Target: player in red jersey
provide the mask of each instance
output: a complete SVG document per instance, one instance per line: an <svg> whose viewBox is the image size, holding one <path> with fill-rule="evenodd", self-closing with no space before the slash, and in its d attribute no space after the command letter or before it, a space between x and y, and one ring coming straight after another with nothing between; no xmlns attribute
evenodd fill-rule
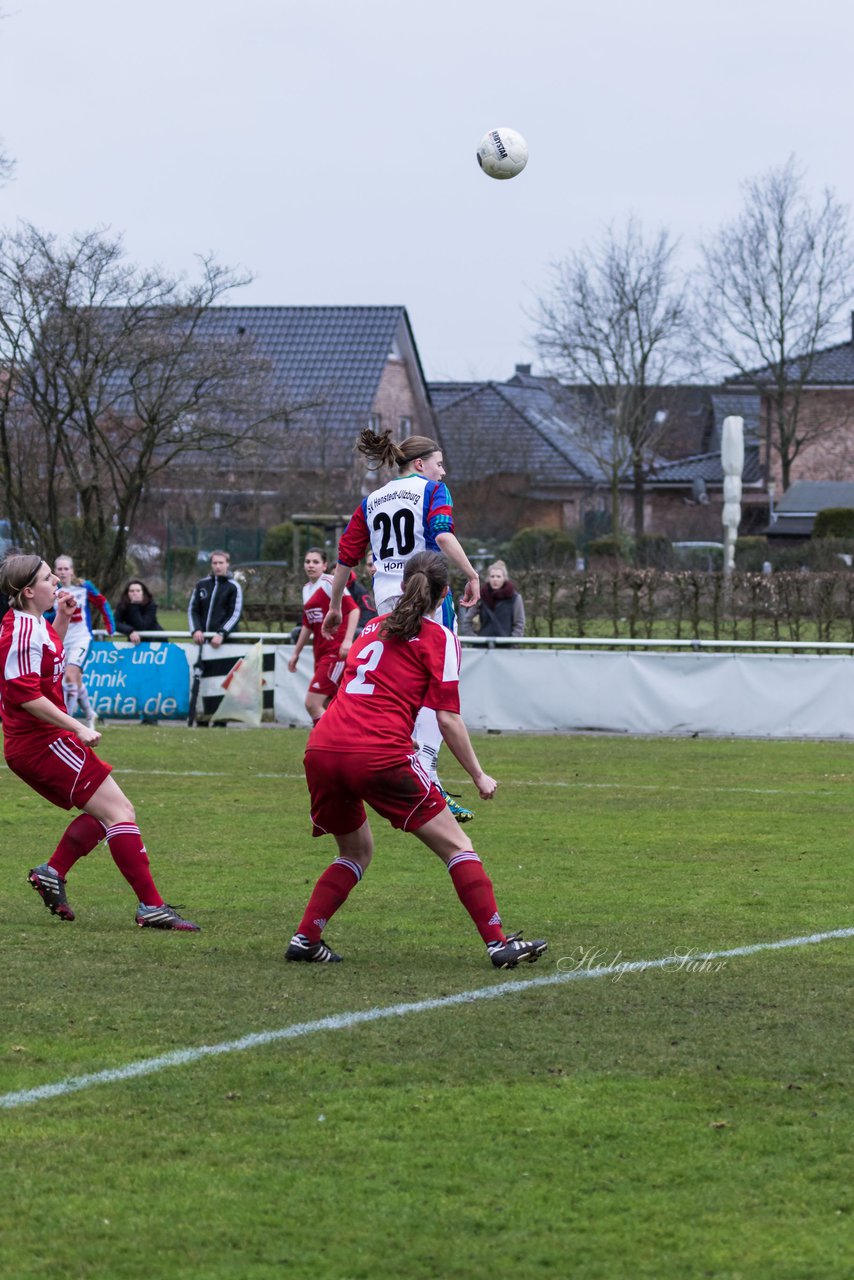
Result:
<svg viewBox="0 0 854 1280"><path fill-rule="evenodd" d="M364 806L365 801L396 828L413 833L447 865L456 892L480 933L495 967L512 968L521 960L535 961L548 945L504 933L491 882L465 834L452 815L441 792L418 761L411 739L418 710L424 705L435 709L444 740L485 801L493 797L498 784L480 766L459 711L460 648L455 634L431 617L449 589L448 567L442 555L426 551L411 558L404 569L402 597L392 612L369 623L351 650L338 694L310 734L305 759L314 836L333 834L339 855L317 881L297 930L285 953L287 961L332 962L341 960L321 938L324 927L362 877L373 856L373 837Z"/></svg>
<svg viewBox="0 0 854 1280"><path fill-rule="evenodd" d="M344 662L351 647L360 611L348 591L342 596L341 607L344 619L332 637L326 637L322 631L322 624L327 614L332 586L330 575L320 572L313 582L314 590L304 594L304 603L301 629L296 641L293 654L288 663L288 670L295 673L301 651L311 638L313 642L314 673L305 698L305 705L313 723L317 722L337 690L344 668ZM322 564L326 564L326 554L314 550L315 560L322 556ZM306 556L307 573L309 557L310 552Z"/></svg>
<svg viewBox="0 0 854 1280"><path fill-rule="evenodd" d="M79 604L71 593L56 590L59 579L39 556L18 554L6 558L0 569L0 587L10 598L10 608L0 624L0 695L6 764L33 789L60 808L83 810L68 826L51 858L30 871L27 879L53 914L71 922L75 917L66 897L66 876L73 865L106 838L114 861L140 900L135 919L138 926L197 932L198 926L184 919L163 900L154 882L133 807L111 775L111 767L91 750L101 740L100 732L68 715L62 695L65 654L62 640ZM57 614L53 625L42 616L55 605Z"/></svg>
<svg viewBox="0 0 854 1280"><path fill-rule="evenodd" d="M341 619L339 604L350 568L358 563L368 549L374 554L374 593L378 614L389 613L401 595L404 567L411 557L425 550L440 550L467 580L461 604L471 607L479 600L480 581L454 531L452 498L444 482L445 470L442 451L434 439L413 435L396 444L389 430L378 436L368 427L360 435L356 448L378 466L397 467L398 475L367 495L356 509L340 539L330 607L324 629L328 635ZM423 765L438 786L437 761L442 739L434 712L425 707L417 718L414 735ZM444 796L457 821L464 823L474 818L472 811L458 804L443 790ZM453 603L449 595L440 608L440 620L450 627L455 628Z"/></svg>

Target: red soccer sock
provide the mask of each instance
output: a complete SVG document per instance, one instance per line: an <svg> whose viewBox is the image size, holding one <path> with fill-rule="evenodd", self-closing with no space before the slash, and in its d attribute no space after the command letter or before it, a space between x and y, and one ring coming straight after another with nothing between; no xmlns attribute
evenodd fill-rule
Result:
<svg viewBox="0 0 854 1280"><path fill-rule="evenodd" d="M344 903L352 890L362 877L362 870L358 863L340 857L328 867L319 878L313 890L297 931L313 943L319 941L327 922Z"/></svg>
<svg viewBox="0 0 854 1280"><path fill-rule="evenodd" d="M136 894L140 902L148 906L163 906L163 900L158 891L151 876L149 860L138 826L132 823L117 823L107 829L106 836L112 857L117 866Z"/></svg>
<svg viewBox="0 0 854 1280"><path fill-rule="evenodd" d="M68 872L79 859L85 856L105 838L105 826L89 814L81 813L69 824L56 849L49 859L49 866L65 879Z"/></svg>
<svg viewBox="0 0 854 1280"><path fill-rule="evenodd" d="M491 880L487 875L477 854L473 851L466 851L455 855L448 864L448 869L459 899L471 917L484 942L504 942L505 938Z"/></svg>

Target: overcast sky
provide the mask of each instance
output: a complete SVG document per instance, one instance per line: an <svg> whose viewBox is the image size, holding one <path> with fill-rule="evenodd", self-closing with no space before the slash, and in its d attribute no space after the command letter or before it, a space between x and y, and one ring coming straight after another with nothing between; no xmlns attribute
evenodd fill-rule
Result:
<svg viewBox="0 0 854 1280"><path fill-rule="evenodd" d="M251 271L255 281L229 300L244 304L405 304L428 378L507 378L518 361L537 364L528 314L549 280L549 264L597 239L605 226L634 212L649 232L663 226L682 239L686 263L699 237L739 211L741 183L796 154L815 193L830 185L846 203L854 198L851 91L854 7L846 0L539 0L151 0L0 0L0 136L17 164L16 178L0 192L0 226L22 219L62 235L103 225L122 233L132 259L194 274L196 253L213 251L222 262ZM529 140L530 165L512 182L491 181L476 167L475 150L482 133L496 125L510 125Z"/></svg>

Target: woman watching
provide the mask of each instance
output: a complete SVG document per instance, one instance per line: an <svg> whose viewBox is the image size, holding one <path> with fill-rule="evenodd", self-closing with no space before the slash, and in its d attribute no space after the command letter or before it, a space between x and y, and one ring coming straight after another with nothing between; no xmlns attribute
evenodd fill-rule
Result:
<svg viewBox="0 0 854 1280"><path fill-rule="evenodd" d="M129 581L124 588L117 604L115 612L115 620L116 630L127 637L130 643L135 645L141 642L142 633L164 630L157 619L157 605L145 583L135 579Z"/></svg>

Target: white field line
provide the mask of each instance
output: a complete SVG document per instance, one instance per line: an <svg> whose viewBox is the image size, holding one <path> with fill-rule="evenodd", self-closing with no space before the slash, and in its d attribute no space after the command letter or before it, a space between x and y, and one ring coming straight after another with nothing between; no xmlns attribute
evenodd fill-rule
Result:
<svg viewBox="0 0 854 1280"><path fill-rule="evenodd" d="M299 1023L275 1030L248 1034L238 1039L175 1051L118 1067L0 1095L0 1109L14 1109L66 1095L104 1084L118 1083L159 1072L168 1068L191 1064L206 1058L257 1048L281 1041L301 1039L325 1031L349 1030L360 1025L499 998L512 994L577 981L673 967L684 968L687 959L683 953L650 960L629 961L589 968L577 968L527 980L514 980L449 996L337 1014L309 1022ZM703 953L689 953L692 965L776 950L812 945L830 940L854 937L854 926L815 934Z"/></svg>
<svg viewBox="0 0 854 1280"><path fill-rule="evenodd" d="M701 789L703 793L765 795L828 796L839 793L839 788L830 787L818 790L801 790L793 786L774 788L759 788L728 786L710 786L698 781L697 785L667 784L643 784L627 782L579 782L559 780L519 780L504 781L500 786L505 789L513 787L534 787L564 789L613 790L664 792L695 792ZM112 772L123 775L156 776L183 778L204 777L238 779L234 771L168 770L125 768L116 767ZM257 772L252 774L254 778L292 781L304 781L304 773L295 774L284 772ZM453 785L466 785L467 779L449 778ZM840 785L849 781L848 777L840 779Z"/></svg>

